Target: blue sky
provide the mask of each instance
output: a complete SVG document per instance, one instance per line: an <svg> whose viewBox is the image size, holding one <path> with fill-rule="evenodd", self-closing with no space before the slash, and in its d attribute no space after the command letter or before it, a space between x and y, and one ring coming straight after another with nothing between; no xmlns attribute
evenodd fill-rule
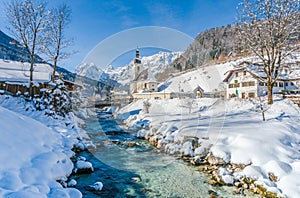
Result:
<svg viewBox="0 0 300 198"><path fill-rule="evenodd" d="M170 28L188 36L194 38L201 32L207 29L233 23L236 15L236 8L240 0L148 0L147 1L141 0L85 0L50 0L50 7L65 1L72 9L72 21L67 31L67 36L75 38L75 43L71 48L79 52L69 59L61 62L60 64L71 71L84 60L91 50L104 40L125 30L147 26L156 26ZM125 55L119 54L122 57L112 60L114 66L118 66L129 62L133 53L131 47L124 51ZM0 23L0 29L6 33L9 33L5 27L4 8L0 5L1 12ZM151 50L141 50L141 55L149 55L161 49ZM114 53L114 48L118 50L118 43L115 42L113 47L110 47L106 53ZM136 38L126 38L123 40L133 40ZM182 50L188 47L183 45ZM147 39L147 34L144 38Z"/></svg>

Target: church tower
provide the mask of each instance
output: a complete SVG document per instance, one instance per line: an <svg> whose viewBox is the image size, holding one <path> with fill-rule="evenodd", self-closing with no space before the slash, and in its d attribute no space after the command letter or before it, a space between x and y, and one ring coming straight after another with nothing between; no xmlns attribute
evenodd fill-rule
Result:
<svg viewBox="0 0 300 198"><path fill-rule="evenodd" d="M133 66L133 79L132 79L133 81L137 80L137 79L139 75L142 71L142 69L143 71L140 57L140 53L138 49L136 49L136 55L134 59Z"/></svg>

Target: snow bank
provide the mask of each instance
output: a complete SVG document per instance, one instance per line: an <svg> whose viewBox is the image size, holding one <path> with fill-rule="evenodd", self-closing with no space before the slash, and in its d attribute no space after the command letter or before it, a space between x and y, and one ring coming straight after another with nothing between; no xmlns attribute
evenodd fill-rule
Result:
<svg viewBox="0 0 300 198"><path fill-rule="evenodd" d="M55 132L39 122L19 114L0 107L0 124L1 128L0 151L0 155L3 163L0 164L0 196L17 197L46 197L46 195L57 197L55 192L63 193L65 195L78 194L76 189L69 189L65 191L62 186L54 181L59 180L65 180L67 175L71 174L73 167L73 165L70 159L71 154L67 149L63 147L63 139L61 135Z"/></svg>
<svg viewBox="0 0 300 198"><path fill-rule="evenodd" d="M300 108L288 100L276 99L273 104L266 113L266 117L267 121L263 123L261 114L256 111L257 101L240 100L236 99L225 101L213 99L203 99L189 99L181 100L177 99L165 100L149 100L151 105L148 114L141 111L129 116L126 121L128 126L139 128L137 135L147 139L156 143L159 148L168 153L191 156L204 156L210 153L214 156L221 159L226 162L237 164L244 164L249 165L243 170L233 176L238 177L245 176L256 179L258 184L264 186L267 190L291 197L294 197L300 194L300 170L300 165L299 161L300 157ZM143 108L143 99L120 110L121 115ZM232 174L222 174L222 179L227 183L231 184L234 179ZM149 129L142 128L136 124L146 120L149 121ZM273 174L276 179L272 181L268 178Z"/></svg>
<svg viewBox="0 0 300 198"><path fill-rule="evenodd" d="M0 143L0 156L3 160L0 166L0 197L78 197L82 197L81 193L77 190L73 188L65 188L55 180L60 180L64 184L67 180L67 176L71 174L73 167L70 157L75 154L71 149L74 144L78 143L78 137L82 138L86 135L83 130L79 129L74 119L74 115L71 114L63 118L55 119L45 115L45 111L36 111L26 102L22 98L18 98L2 95L0 98L0 114L1 118L0 123L0 132L1 136Z"/></svg>

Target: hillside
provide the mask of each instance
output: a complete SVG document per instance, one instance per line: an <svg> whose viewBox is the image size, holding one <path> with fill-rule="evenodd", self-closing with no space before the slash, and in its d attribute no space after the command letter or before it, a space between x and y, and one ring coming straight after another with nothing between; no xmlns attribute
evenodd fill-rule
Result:
<svg viewBox="0 0 300 198"><path fill-rule="evenodd" d="M16 61L30 62L30 60L28 52L15 40L4 33L0 30L0 59ZM43 61L40 57L36 56L36 62L39 63L43 63L46 61Z"/></svg>
<svg viewBox="0 0 300 198"><path fill-rule="evenodd" d="M182 55L177 60L173 62L172 67L178 70L184 70L200 66L205 64L212 60L224 58L229 56L233 53L236 53L235 46L236 45L234 37L236 31L235 26L230 25L222 27L214 28L205 31L201 33L196 37L194 41Z"/></svg>
<svg viewBox="0 0 300 198"><path fill-rule="evenodd" d="M168 72L180 71L184 71L193 68L197 68L209 64L218 62L222 62L234 59L236 57L242 57L248 54L244 54L246 50L245 46L240 45L237 41L236 36L237 30L235 25L228 25L224 26L210 29L200 33L181 56L173 62ZM298 42L300 41L300 37L298 34Z"/></svg>

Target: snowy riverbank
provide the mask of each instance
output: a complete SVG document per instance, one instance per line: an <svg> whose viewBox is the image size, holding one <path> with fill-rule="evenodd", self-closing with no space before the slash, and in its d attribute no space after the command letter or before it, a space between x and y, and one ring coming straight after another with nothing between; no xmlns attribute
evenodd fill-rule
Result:
<svg viewBox="0 0 300 198"><path fill-rule="evenodd" d="M126 118L127 125L132 128L140 129L136 135L153 142L157 147L170 154L175 154L192 158L194 162L200 159L205 159L212 164L236 164L246 164L245 168L228 168L218 168L217 174L227 184L234 185L244 177L253 179L252 189L258 186L263 186L267 191L276 193L281 196L294 197L300 194L300 182L298 178L300 174L299 170L300 166L300 109L290 101L278 99L266 112L266 117L267 121L263 122L260 113L256 112L257 107L257 103L253 101L237 100L224 101L213 99L198 99L194 100L188 99L184 100L175 99L171 100L150 100L149 114L143 110L143 101L141 100L127 106L119 111L118 116L122 118ZM251 188L248 184L247 188Z"/></svg>
<svg viewBox="0 0 300 198"><path fill-rule="evenodd" d="M71 174L74 166L70 159L75 153L71 150L73 145L77 143L79 138L85 137L85 133L77 126L77 122L75 116L71 114L63 118L55 119L46 115L44 111L36 111L27 103L23 99L2 95L0 98L0 132L1 136L0 143L0 155L2 162L0 165L0 197L65 197L82 197L81 193L76 188L64 188L57 180L66 181L68 176Z"/></svg>

